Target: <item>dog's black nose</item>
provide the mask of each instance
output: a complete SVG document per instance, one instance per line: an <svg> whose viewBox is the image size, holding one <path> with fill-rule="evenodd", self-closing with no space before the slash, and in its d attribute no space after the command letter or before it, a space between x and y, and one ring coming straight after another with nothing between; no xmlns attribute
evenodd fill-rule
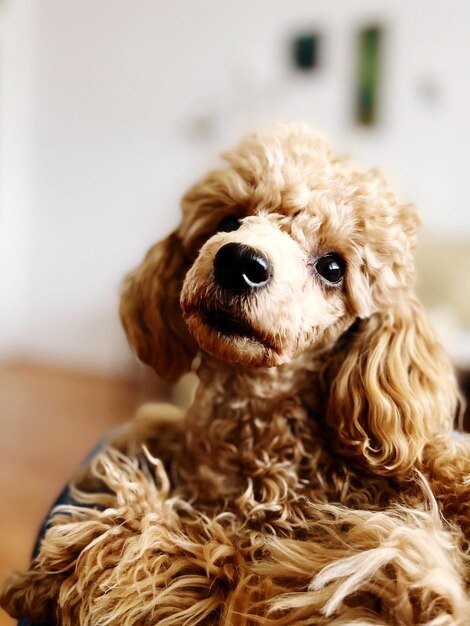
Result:
<svg viewBox="0 0 470 626"><path fill-rule="evenodd" d="M228 243L219 249L215 257L214 266L215 280L222 287L229 290L239 292L256 289L264 286L268 284L272 278L273 270L271 263L263 253L246 245L238 243Z"/></svg>

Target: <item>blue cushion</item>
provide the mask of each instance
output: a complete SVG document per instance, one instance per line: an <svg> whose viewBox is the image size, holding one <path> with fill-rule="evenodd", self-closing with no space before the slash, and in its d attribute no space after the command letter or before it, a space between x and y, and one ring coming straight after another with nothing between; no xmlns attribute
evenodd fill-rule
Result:
<svg viewBox="0 0 470 626"><path fill-rule="evenodd" d="M46 517L42 523L38 534L35 543L32 556L33 560L38 554L40 549L40 545L48 527L53 509L58 505L73 504L78 504L72 497L69 486L67 484L54 503ZM17 622L17 626L56 626L55 624L34 622L28 618L22 618ZM99 453L106 443L106 439L103 439L98 445L94 447L90 454L88 454L83 464L88 462Z"/></svg>

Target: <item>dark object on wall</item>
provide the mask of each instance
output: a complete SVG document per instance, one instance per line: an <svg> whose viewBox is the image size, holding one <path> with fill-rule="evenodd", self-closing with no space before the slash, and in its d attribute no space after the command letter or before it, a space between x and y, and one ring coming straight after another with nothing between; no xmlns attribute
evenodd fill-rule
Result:
<svg viewBox="0 0 470 626"><path fill-rule="evenodd" d="M378 112L380 83L381 49L383 37L383 32L381 27L377 26L373 26L364 29L359 32L358 39L358 59L356 105L355 118L357 123L366 126L372 126L377 122Z"/></svg>
<svg viewBox="0 0 470 626"><path fill-rule="evenodd" d="M305 33L295 37L292 42L292 55L295 68L302 71L310 71L314 69L318 66L319 58L320 36L315 33Z"/></svg>

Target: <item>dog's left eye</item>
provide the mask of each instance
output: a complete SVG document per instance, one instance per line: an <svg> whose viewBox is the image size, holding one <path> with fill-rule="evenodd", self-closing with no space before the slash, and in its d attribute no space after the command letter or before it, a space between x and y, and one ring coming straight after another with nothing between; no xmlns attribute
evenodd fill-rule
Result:
<svg viewBox="0 0 470 626"><path fill-rule="evenodd" d="M239 217L235 214L231 214L222 219L217 229L218 232L229 232L237 230L241 226L241 221Z"/></svg>
<svg viewBox="0 0 470 626"><path fill-rule="evenodd" d="M337 255L333 253L329 253L322 257L316 262L315 267L318 273L328 282L332 284L336 284L340 282L344 274L345 268L344 261Z"/></svg>

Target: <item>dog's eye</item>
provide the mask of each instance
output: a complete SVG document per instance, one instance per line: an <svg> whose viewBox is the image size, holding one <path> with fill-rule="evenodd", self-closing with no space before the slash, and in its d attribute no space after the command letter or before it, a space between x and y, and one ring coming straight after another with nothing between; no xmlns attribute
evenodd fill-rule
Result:
<svg viewBox="0 0 470 626"><path fill-rule="evenodd" d="M218 232L229 232L237 230L241 224L240 218L236 214L231 214L222 219L217 229Z"/></svg>
<svg viewBox="0 0 470 626"><path fill-rule="evenodd" d="M344 262L337 254L329 253L322 257L316 262L315 267L318 273L328 282L332 284L336 284L340 282L344 274L345 267Z"/></svg>

